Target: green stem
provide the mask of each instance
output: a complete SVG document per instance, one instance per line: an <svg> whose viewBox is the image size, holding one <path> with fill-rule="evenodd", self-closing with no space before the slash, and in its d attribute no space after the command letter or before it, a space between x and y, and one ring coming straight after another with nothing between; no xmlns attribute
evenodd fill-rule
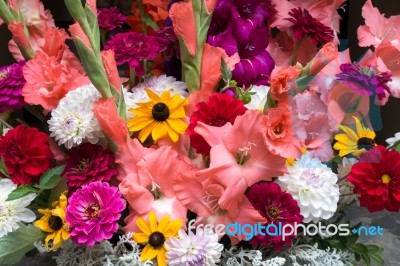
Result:
<svg viewBox="0 0 400 266"><path fill-rule="evenodd" d="M135 69L131 67L130 70L130 78L129 80L130 88L133 88L135 85L136 74Z"/></svg>
<svg viewBox="0 0 400 266"><path fill-rule="evenodd" d="M293 53L290 59L289 65L293 66L294 65L297 63L297 55L299 51L299 49L304 41L306 37L303 37L302 39L297 42L294 48Z"/></svg>
<svg viewBox="0 0 400 266"><path fill-rule="evenodd" d="M105 47L105 46L107 42L107 31L102 29L100 29L100 34L102 46Z"/></svg>

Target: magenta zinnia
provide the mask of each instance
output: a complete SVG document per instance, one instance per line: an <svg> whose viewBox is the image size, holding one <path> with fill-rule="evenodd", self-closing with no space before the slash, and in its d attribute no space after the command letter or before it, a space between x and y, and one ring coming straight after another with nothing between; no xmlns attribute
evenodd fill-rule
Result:
<svg viewBox="0 0 400 266"><path fill-rule="evenodd" d="M300 224L304 218L300 213L300 209L297 203L289 193L282 191L278 184L271 182L264 182L251 186L246 196L253 206L262 216L268 219L268 223L263 226L267 226L270 225L268 231L272 234L276 234L275 236L267 234L263 235L260 234L252 238L249 242L254 246L261 244L266 247L271 244L275 250L280 250L285 246L290 246L292 241L297 236L294 234L286 236L286 240L282 240L282 236L277 233L274 229L279 227L280 222L283 226L286 224L294 225L295 223Z"/></svg>
<svg viewBox="0 0 400 266"><path fill-rule="evenodd" d="M22 89L26 82L23 75L22 69L25 64L25 61L20 61L20 62L7 66L1 67L0 70L0 113L11 109L16 110L24 106L25 104L24 100L22 94L21 96Z"/></svg>
<svg viewBox="0 0 400 266"><path fill-rule="evenodd" d="M114 176L119 172L111 166L115 163L115 158L111 151L107 150L103 150L101 146L86 143L72 149L69 158L66 162L65 175L66 173L66 181L69 189L75 189L92 182L99 181L107 182Z"/></svg>
<svg viewBox="0 0 400 266"><path fill-rule="evenodd" d="M142 76L144 73L144 69L140 61L146 59L151 60L155 59L160 51L160 46L155 37L142 34L134 32L127 32L125 33L120 33L113 36L111 40L108 41L104 50L111 49L115 51L115 58L118 65L121 65L127 62L131 68L135 68L137 75Z"/></svg>
<svg viewBox="0 0 400 266"><path fill-rule="evenodd" d="M115 7L112 7L108 8L102 8L98 10L98 23L100 28L107 30L112 30L116 28L121 28L126 19L126 16L122 15L119 10Z"/></svg>
<svg viewBox="0 0 400 266"><path fill-rule="evenodd" d="M333 40L334 36L334 31L330 28L326 26L316 19L312 17L310 13L305 9L298 8L294 8L290 10L289 14L291 17L286 19L294 24L289 28L292 32L294 37L298 40L300 40L306 37L310 37L312 41L315 45L319 44L322 45Z"/></svg>
<svg viewBox="0 0 400 266"><path fill-rule="evenodd" d="M93 246L95 243L103 240L112 238L113 234L117 231L119 226L117 222L121 215L121 213L125 208L126 203L121 197L120 193L116 187L110 187L109 183L97 182L93 182L76 191L68 200L68 206L66 212L66 220L70 225L70 235L72 240L79 244L84 244L88 246Z"/></svg>
<svg viewBox="0 0 400 266"><path fill-rule="evenodd" d="M351 172L346 179L354 185L354 192L360 196L360 206L364 206L371 212L380 211L384 209L394 212L398 212L400 208L400 153L395 150L388 150L382 146L378 146L360 155L360 161L352 166Z"/></svg>

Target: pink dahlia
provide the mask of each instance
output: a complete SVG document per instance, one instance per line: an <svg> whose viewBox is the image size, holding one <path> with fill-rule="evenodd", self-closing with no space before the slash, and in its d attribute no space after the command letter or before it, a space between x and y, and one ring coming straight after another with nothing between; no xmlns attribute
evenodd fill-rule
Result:
<svg viewBox="0 0 400 266"><path fill-rule="evenodd" d="M253 246L257 246L261 244L266 247L272 244L274 250L281 250L285 246L290 246L292 241L296 236L295 234L289 235L283 240L281 234L279 236L275 230L281 225L289 224L293 225L296 223L298 224L302 222L303 217L300 213L300 209L297 203L289 193L282 191L278 184L271 182L264 182L252 185L246 195L253 206L263 217L267 218L268 223L263 226L269 226L267 231L263 231L264 235L259 234L251 239L250 242ZM276 233L276 236L272 235Z"/></svg>
<svg viewBox="0 0 400 266"><path fill-rule="evenodd" d="M108 182L110 178L118 174L118 171L111 166L115 163L115 158L111 151L105 150L100 146L87 143L81 145L72 149L69 157L66 163L65 173L66 175L66 181L69 188L73 190L93 182L98 181Z"/></svg>
<svg viewBox="0 0 400 266"><path fill-rule="evenodd" d="M364 206L371 212L380 211L384 209L394 212L398 212L400 209L400 153L395 150L388 150L382 146L378 146L361 155L360 161L352 166L351 172L346 179L354 185L354 192L360 196L360 206Z"/></svg>
<svg viewBox="0 0 400 266"><path fill-rule="evenodd" d="M289 14L291 17L286 19L293 23L290 29L292 31L293 35L297 40L301 40L305 37L310 37L312 41L315 45L328 43L334 39L334 31L330 28L326 26L316 19L312 17L310 13L306 9L298 8L294 8L290 10Z"/></svg>
<svg viewBox="0 0 400 266"><path fill-rule="evenodd" d="M66 220L70 225L70 236L73 241L79 244L84 244L88 246L93 246L95 243L103 240L112 238L113 234L117 231L119 226L117 222L121 215L121 213L125 208L126 202L121 198L121 194L116 187L112 187L107 183L97 181L89 184L78 190L68 199L68 206L66 210Z"/></svg>
<svg viewBox="0 0 400 266"><path fill-rule="evenodd" d="M98 23L100 28L107 30L112 30L116 28L121 28L127 17L120 13L120 11L115 7L111 7L109 8L102 8L98 10Z"/></svg>
<svg viewBox="0 0 400 266"><path fill-rule="evenodd" d="M190 117L190 123L187 130L187 133L190 137L190 143L193 148L195 148L198 153L205 154L209 154L211 148L209 144L204 140L204 138L197 133L194 130L198 123L198 122L202 122L208 125L216 127L220 127L224 126L227 122L233 124L237 116L242 115L246 112L247 108L244 105L242 101L238 100L227 94L214 93L216 94L211 95L207 102L201 102L196 105L197 109Z"/></svg>
<svg viewBox="0 0 400 266"><path fill-rule="evenodd" d="M124 33L119 33L113 36L107 43L104 50L111 49L115 51L115 58L118 65L121 65L127 62L131 68L135 68L137 75L142 76L144 73L144 68L139 61L147 59L152 60L156 58L161 49L159 43L155 37L142 34L135 32L128 32Z"/></svg>
<svg viewBox="0 0 400 266"><path fill-rule="evenodd" d="M10 109L16 110L24 106L25 104L24 100L21 94L22 89L26 82L23 76L22 68L25 64L25 61L20 61L20 62L7 66L1 67L0 70L0 113Z"/></svg>

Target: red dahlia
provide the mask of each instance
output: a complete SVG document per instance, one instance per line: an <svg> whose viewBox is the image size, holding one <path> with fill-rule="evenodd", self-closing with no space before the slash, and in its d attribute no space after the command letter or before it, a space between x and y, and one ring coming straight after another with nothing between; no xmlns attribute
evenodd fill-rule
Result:
<svg viewBox="0 0 400 266"><path fill-rule="evenodd" d="M360 205L366 207L371 212L379 211L385 209L395 212L398 212L400 208L400 152L393 150L388 150L382 146L378 146L363 154L360 156L360 161L352 166L352 170L347 179L354 184L354 192L360 195Z"/></svg>
<svg viewBox="0 0 400 266"><path fill-rule="evenodd" d="M208 155L211 148L204 138L197 134L194 130L198 122L202 122L208 125L218 127L222 127L228 122L233 124L237 116L244 114L248 108L245 108L242 101L238 100L227 94L216 93L211 95L207 102L201 102L196 105L197 110L191 115L190 119L190 123L187 130L187 133L190 137L190 143L193 148L199 153Z"/></svg>
<svg viewBox="0 0 400 266"><path fill-rule="evenodd" d="M0 155L3 159L11 180L16 184L29 184L38 182L42 174L52 166L53 153L51 151L48 142L49 136L44 133L40 132L35 128L28 128L23 125L19 125L0 138Z"/></svg>
<svg viewBox="0 0 400 266"><path fill-rule="evenodd" d="M281 222L282 227L286 224L290 224L294 226L295 223L300 224L304 218L300 213L300 209L297 203L289 193L282 191L278 184L271 182L264 182L251 186L246 196L253 206L263 217L267 218L268 223L263 225L269 228L267 231L263 230L264 235L260 234L254 237L250 240L250 244L254 246L261 244L266 247L267 247L271 244L274 250L281 250L286 246L291 246L292 240L297 236L293 234L286 236L286 240L282 240L282 236L278 234L275 230Z"/></svg>
<svg viewBox="0 0 400 266"><path fill-rule="evenodd" d="M72 191L85 185L97 181L108 182L111 177L115 176L118 172L113 166L115 159L111 151L107 150L103 150L102 146L85 143L72 149L69 158L66 163L65 174L66 172L66 181L68 186Z"/></svg>

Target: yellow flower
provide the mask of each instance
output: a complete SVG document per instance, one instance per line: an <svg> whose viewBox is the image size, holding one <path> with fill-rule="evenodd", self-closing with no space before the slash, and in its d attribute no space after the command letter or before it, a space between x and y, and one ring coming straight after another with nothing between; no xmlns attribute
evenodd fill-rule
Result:
<svg viewBox="0 0 400 266"><path fill-rule="evenodd" d="M149 89L145 89L151 101L144 103L137 103L138 108L129 110L136 115L128 121L128 126L130 131L140 131L138 138L143 143L148 137L151 134L153 141L169 137L172 141L177 142L179 138L179 135L184 134L188 124L185 121L186 116L184 107L188 102L188 100L183 98L179 95L170 96L170 90L163 92L160 97Z"/></svg>
<svg viewBox="0 0 400 266"><path fill-rule="evenodd" d="M141 231L140 233L136 233L132 236L136 242L142 244L146 244L141 254L141 260L144 261L151 260L157 257L157 261L159 266L166 266L166 252L168 251L164 244L168 240L172 237L178 237L178 232L184 222L180 219L178 219L171 221L169 216L164 216L158 223L156 215L154 212L150 212L148 216L148 224L144 219L140 217L135 221Z"/></svg>
<svg viewBox="0 0 400 266"><path fill-rule="evenodd" d="M334 149L339 151L339 156L341 157L345 156L349 154L353 154L354 156L359 157L361 153L376 145L374 141L375 137L376 137L375 132L363 126L357 117L353 117L356 123L356 131L348 127L340 125L340 129L345 133L343 134L337 134L334 138L336 142L333 147Z"/></svg>
<svg viewBox="0 0 400 266"><path fill-rule="evenodd" d="M52 202L53 209L39 209L38 212L44 215L38 220L33 224L37 227L43 231L50 233L45 240L47 250L57 250L61 246L64 241L68 239L70 235L69 230L69 226L65 219L67 203L67 190L60 195L59 201Z"/></svg>

